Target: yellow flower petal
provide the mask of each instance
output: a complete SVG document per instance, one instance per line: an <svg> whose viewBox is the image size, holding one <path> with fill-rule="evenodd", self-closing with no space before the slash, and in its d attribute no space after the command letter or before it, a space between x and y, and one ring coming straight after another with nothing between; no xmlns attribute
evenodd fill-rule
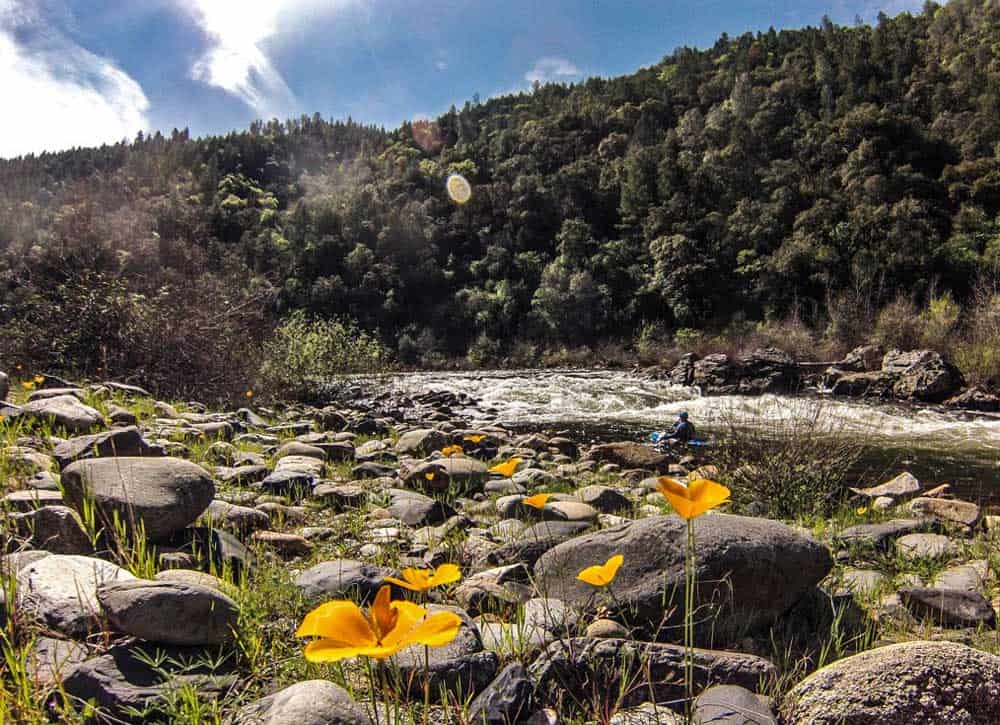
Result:
<svg viewBox="0 0 1000 725"><path fill-rule="evenodd" d="M436 570L432 578L435 586L441 586L459 581L462 577L460 568L454 564L447 563L439 566Z"/></svg>
<svg viewBox="0 0 1000 725"><path fill-rule="evenodd" d="M396 627L398 616L397 608L391 605L391 587L383 585L379 590L370 609L369 617L371 625L379 642Z"/></svg>
<svg viewBox="0 0 1000 725"><path fill-rule="evenodd" d="M687 486L670 477L659 477L659 490L682 518L689 519L699 516L723 503L729 499L731 492L727 487L707 479L697 479Z"/></svg>
<svg viewBox="0 0 1000 725"><path fill-rule="evenodd" d="M485 435L467 435L463 437L463 441L471 442L475 445L481 442L485 439Z"/></svg>
<svg viewBox="0 0 1000 725"><path fill-rule="evenodd" d="M426 480L433 481L435 477L435 473L431 471L423 473Z"/></svg>
<svg viewBox="0 0 1000 725"><path fill-rule="evenodd" d="M441 453L446 457L450 457L458 453L462 453L464 449L459 445L451 445L441 449Z"/></svg>
<svg viewBox="0 0 1000 725"><path fill-rule="evenodd" d="M491 472L496 473L506 478L511 477L517 469L517 466L523 461L520 458L514 457L503 463L495 465L488 470Z"/></svg>
<svg viewBox="0 0 1000 725"><path fill-rule="evenodd" d="M406 645L398 645L342 646L333 640L321 639L308 643L304 650L305 658L312 662L333 662L359 656L363 656L381 659L391 656L401 650Z"/></svg>
<svg viewBox="0 0 1000 725"><path fill-rule="evenodd" d="M320 637L352 645L374 645L377 641L376 634L372 629L367 619L358 607L352 601L336 600L318 606L307 614L295 634L296 637Z"/></svg>
<svg viewBox="0 0 1000 725"><path fill-rule="evenodd" d="M542 509L551 496L551 493L541 493L522 499L521 503L528 506L538 509Z"/></svg>
<svg viewBox="0 0 1000 725"><path fill-rule="evenodd" d="M429 613L426 609L412 602L400 600L392 603L397 615L396 625L393 630L387 633L380 643L385 646L395 646L401 643L409 632L413 630Z"/></svg>
<svg viewBox="0 0 1000 725"><path fill-rule="evenodd" d="M577 579L594 586L605 586L611 583L616 576L618 571L624 560L624 556L619 554L611 557L602 565L597 565L585 568L578 574Z"/></svg>
<svg viewBox="0 0 1000 725"><path fill-rule="evenodd" d="M438 612L430 615L405 635L400 642L404 647L413 644L420 644L431 647L443 646L451 642L457 635L462 623L461 617L451 612Z"/></svg>

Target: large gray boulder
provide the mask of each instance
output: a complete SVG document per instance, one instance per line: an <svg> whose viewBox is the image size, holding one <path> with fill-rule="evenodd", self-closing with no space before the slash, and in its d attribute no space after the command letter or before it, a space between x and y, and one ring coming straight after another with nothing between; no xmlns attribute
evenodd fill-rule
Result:
<svg viewBox="0 0 1000 725"><path fill-rule="evenodd" d="M73 395L60 395L54 397L30 401L21 407L21 416L27 417L50 423L59 428L63 428L74 433L85 433L92 429L103 425L103 420L100 413L95 409L84 404Z"/></svg>
<svg viewBox="0 0 1000 725"><path fill-rule="evenodd" d="M829 573L833 562L827 548L805 533L771 520L720 514L707 514L696 519L698 603L716 611L710 623L719 636L732 629L745 631L772 624ZM575 579L580 570L621 553L625 559L611 587L614 595L612 607L621 618L650 633L665 623L676 624L681 621L685 573L686 523L677 516L654 516L571 539L545 552L534 566L536 585L541 595L561 599L572 605L593 606L606 598L593 598L593 587Z"/></svg>
<svg viewBox="0 0 1000 725"><path fill-rule="evenodd" d="M164 456L165 452L161 446L154 446L147 442L136 427L132 426L100 433L70 438L59 443L54 450L54 456L62 469L78 460L102 457L135 457Z"/></svg>
<svg viewBox="0 0 1000 725"><path fill-rule="evenodd" d="M385 583L385 577L398 574L391 569L378 567L359 561L348 559L335 559L317 564L301 572L295 580L295 584L301 591L307 601L314 602L323 599L342 599L349 598L364 602L372 600L380 587Z"/></svg>
<svg viewBox="0 0 1000 725"><path fill-rule="evenodd" d="M45 550L55 554L74 554L89 555L94 552L93 544L76 512L71 508L60 505L47 505L28 512L9 514L8 521L12 531L33 549Z"/></svg>
<svg viewBox="0 0 1000 725"><path fill-rule="evenodd" d="M448 445L448 438L444 433L435 429L418 429L407 432L400 436L395 446L396 453L418 456L425 456Z"/></svg>
<svg viewBox="0 0 1000 725"><path fill-rule="evenodd" d="M913 725L917 723L960 723L964 725L993 725L1000 721L1000 657L956 643L915 641L882 647L836 661L812 674L793 688L784 700L781 712L784 722L817 725Z"/></svg>
<svg viewBox="0 0 1000 725"><path fill-rule="evenodd" d="M115 529L114 519L117 512L119 520L131 529L141 522L147 537L153 541L163 540L194 522L213 500L216 486L205 470L191 462L174 458L149 458L119 457L79 461L66 468L61 478L67 500L82 513L88 500L93 501L103 524L112 533Z"/></svg>
<svg viewBox="0 0 1000 725"><path fill-rule="evenodd" d="M0 370L0 401L5 400L8 396L10 387L9 380L9 376L4 372Z"/></svg>
<svg viewBox="0 0 1000 725"><path fill-rule="evenodd" d="M240 611L234 601L216 589L194 584L166 581L131 580L106 584L98 588L97 598L110 622L121 631L144 640L173 645L214 645L232 642Z"/></svg>
<svg viewBox="0 0 1000 725"><path fill-rule="evenodd" d="M883 371L897 377L892 390L897 397L932 402L940 402L957 392L963 385L961 373L952 365L944 360L939 353L929 350L920 350L905 352L893 350L885 355L882 365Z"/></svg>
<svg viewBox="0 0 1000 725"><path fill-rule="evenodd" d="M529 675L538 691L567 690L577 701L586 701L596 693L623 693L623 706L637 705L653 695L658 702L676 701L684 697L685 647L677 645L651 643L620 639L571 638L552 642L529 668ZM765 690L776 681L777 669L774 664L763 658L743 653L696 649L694 655L694 678L696 691L715 684L738 685L752 691Z"/></svg>
<svg viewBox="0 0 1000 725"><path fill-rule="evenodd" d="M587 458L600 462L614 463L625 469L642 469L666 473L671 461L670 457L663 454L646 445L633 442L614 442L594 446L587 454Z"/></svg>
<svg viewBox="0 0 1000 725"><path fill-rule="evenodd" d="M238 678L233 672L233 658L207 658L202 648L167 647L160 645L135 643L113 646L102 655L88 659L66 672L62 683L65 693L81 702L94 701L108 718L98 722L164 722L151 713L140 720L135 718L134 711L153 710L182 687L190 688L205 700L220 699L232 690Z"/></svg>
<svg viewBox="0 0 1000 725"><path fill-rule="evenodd" d="M423 693L425 678L429 672L431 697L437 699L443 693L461 693L463 697L481 691L492 682L499 668L499 659L496 653L484 650L481 635L464 610L455 607L431 604L427 607L430 612L450 611L459 615L463 621L456 637L446 645L427 649L417 646L407 648L389 658L390 668L398 677L397 686L414 698Z"/></svg>
<svg viewBox="0 0 1000 725"><path fill-rule="evenodd" d="M233 717L230 725L369 725L371 720L365 709L351 698L347 691L327 680L307 680L290 686L244 706Z"/></svg>
<svg viewBox="0 0 1000 725"><path fill-rule="evenodd" d="M48 555L33 561L16 572L18 605L23 613L38 620L50 629L71 637L81 636L100 629L101 609L97 596L98 587L112 582L135 580L134 575L109 562L94 558L72 555Z"/></svg>

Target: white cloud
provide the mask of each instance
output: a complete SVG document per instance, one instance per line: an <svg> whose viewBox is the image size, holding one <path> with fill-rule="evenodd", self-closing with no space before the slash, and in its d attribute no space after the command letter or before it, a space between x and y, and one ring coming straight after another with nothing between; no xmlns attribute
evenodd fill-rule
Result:
<svg viewBox="0 0 1000 725"><path fill-rule="evenodd" d="M295 96L267 53L267 41L277 35L288 22L314 19L318 15L342 8L361 0L178 0L210 39L211 45L192 67L189 73L193 79L222 89L239 98L263 117L281 117L295 113L297 102Z"/></svg>
<svg viewBox="0 0 1000 725"><path fill-rule="evenodd" d="M183 0L186 6L213 44L192 67L190 73L193 79L218 87L238 97L263 116L286 115L295 104L294 95L261 47L262 43L277 32L277 16L295 2L286 0Z"/></svg>
<svg viewBox="0 0 1000 725"><path fill-rule="evenodd" d="M11 157L33 152L62 150L76 146L88 146L130 138L150 126L147 116L149 101L140 85L111 61L81 47L60 31L50 19L14 0L0 0L0 85L8 102L0 118L0 157Z"/></svg>
<svg viewBox="0 0 1000 725"><path fill-rule="evenodd" d="M583 73L574 63L567 59L560 57L548 56L540 58L535 62L534 67L525 74L524 79L529 83L539 82L543 84L553 82L565 82L582 77Z"/></svg>

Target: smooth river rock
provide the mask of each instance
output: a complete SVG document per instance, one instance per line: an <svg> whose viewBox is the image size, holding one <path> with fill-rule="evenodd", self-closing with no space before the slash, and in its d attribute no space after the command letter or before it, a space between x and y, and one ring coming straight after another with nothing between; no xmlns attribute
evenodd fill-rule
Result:
<svg viewBox="0 0 1000 725"><path fill-rule="evenodd" d="M828 549L810 536L783 524L764 519L712 513L696 519L698 600L702 605L721 602L714 624L717 634L733 629L745 631L772 624L825 576L833 565ZM612 608L619 614L617 618L652 632L661 625L672 601L678 605L683 602L686 530L685 522L676 516L654 516L571 539L545 552L534 566L536 586L541 595L561 599L573 606L594 606L593 587L577 580L577 573L588 566L603 563L612 556L620 553L625 559L611 587L614 593ZM676 606L668 621L674 623L680 620L681 606Z"/></svg>
<svg viewBox="0 0 1000 725"><path fill-rule="evenodd" d="M93 500L104 525L113 533L115 512L123 523L131 529L141 521L146 537L153 541L163 540L194 522L213 500L216 486L204 469L188 461L175 458L147 458L119 457L79 461L66 468L61 477L67 500L82 514L86 500Z"/></svg>
<svg viewBox="0 0 1000 725"><path fill-rule="evenodd" d="M627 639L603 639L573 638L552 642L529 668L529 676L540 691L567 689L576 697L585 700L595 691L618 693L617 684L621 679L636 684L623 694L623 705L638 705L653 694L660 703L684 698L685 650L683 646L632 641ZM743 653L696 649L694 656L694 677L697 691L713 684L733 684L755 691L766 688L777 678L777 668L766 659Z"/></svg>
<svg viewBox="0 0 1000 725"><path fill-rule="evenodd" d="M98 587L114 582L130 581L136 579L131 573L109 562L99 559L73 555L49 555L36 560L18 570L16 575L18 603L24 613L39 620L50 629L71 637L82 636L100 628L101 609L97 595Z"/></svg>
<svg viewBox="0 0 1000 725"><path fill-rule="evenodd" d="M72 395L60 395L54 397L31 401L21 407L21 415L50 423L56 427L61 427L72 433L84 433L96 427L103 425L103 420L100 413L95 409L82 403L79 399Z"/></svg>
<svg viewBox="0 0 1000 725"><path fill-rule="evenodd" d="M817 671L795 686L784 699L781 713L784 722L817 725L915 725L919 723L931 723L971 725L994 725L1000 721L1000 657L956 643L944 642L914 641L886 646L839 660Z"/></svg>
<svg viewBox="0 0 1000 725"><path fill-rule="evenodd" d="M364 707L353 700L346 690L327 680L309 680L300 682L246 705L234 715L230 725L370 725L371 720Z"/></svg>
<svg viewBox="0 0 1000 725"><path fill-rule="evenodd" d="M189 583L162 581L135 580L107 584L98 588L97 597L110 622L121 631L147 641L176 645L215 645L232 642L240 611L234 601L216 589Z"/></svg>

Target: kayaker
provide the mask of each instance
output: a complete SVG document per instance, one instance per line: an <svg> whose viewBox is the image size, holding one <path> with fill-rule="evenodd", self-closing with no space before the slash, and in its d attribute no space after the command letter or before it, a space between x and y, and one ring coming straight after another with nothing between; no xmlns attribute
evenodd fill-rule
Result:
<svg viewBox="0 0 1000 725"><path fill-rule="evenodd" d="M669 445L677 443L687 444L695 437L695 428L689 419L689 415L687 411L683 411L679 413L677 420L669 430L662 434L662 438L666 439Z"/></svg>

